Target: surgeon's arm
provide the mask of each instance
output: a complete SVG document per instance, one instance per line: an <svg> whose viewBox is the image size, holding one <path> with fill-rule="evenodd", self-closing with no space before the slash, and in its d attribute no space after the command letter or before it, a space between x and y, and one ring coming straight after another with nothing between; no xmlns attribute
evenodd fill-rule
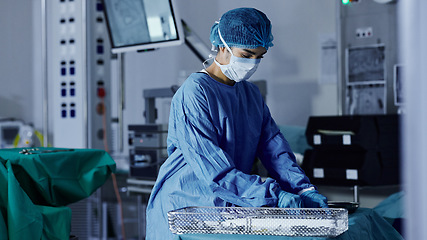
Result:
<svg viewBox="0 0 427 240"><path fill-rule="evenodd" d="M279 184L273 179L262 180L259 176L246 174L241 171L237 170L230 156L219 147L219 136L214 126L210 120L208 108L202 94L193 93L196 91L188 91L185 96L185 102L173 106L176 115L176 136L179 147L183 153L186 162L191 168L199 179L207 184L212 190L215 195L225 201L241 207L277 206L278 196L280 189Z"/></svg>
<svg viewBox="0 0 427 240"><path fill-rule="evenodd" d="M271 176L278 181L282 189L288 192L298 194L301 198L302 202L302 206L310 208L317 207L327 208L327 198L319 193L314 185L312 185L302 169L298 165L296 162L295 157L288 143L272 118L267 106L264 103L264 110L263 131L258 148L258 155Z"/></svg>
<svg viewBox="0 0 427 240"><path fill-rule="evenodd" d="M271 177L277 180L283 190L296 194L301 193L306 189L315 189L315 186L311 184L304 172L298 165L289 144L280 131L270 114L268 107L264 103L264 116L262 133L258 147L258 155Z"/></svg>
<svg viewBox="0 0 427 240"><path fill-rule="evenodd" d="M178 129L180 149L183 153L185 161L189 164L199 179L206 182L217 196L227 202L243 207L276 206L280 189L278 183L272 179L262 180L259 176L246 174L236 169L228 154L223 151L218 145L216 138L216 134L210 123L202 118L195 118L191 116L184 116L180 125L184 126Z"/></svg>

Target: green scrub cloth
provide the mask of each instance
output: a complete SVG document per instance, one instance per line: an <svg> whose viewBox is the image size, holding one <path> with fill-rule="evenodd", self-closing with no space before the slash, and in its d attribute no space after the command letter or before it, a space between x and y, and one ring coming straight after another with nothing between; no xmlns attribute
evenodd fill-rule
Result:
<svg viewBox="0 0 427 240"><path fill-rule="evenodd" d="M115 171L115 162L105 151L89 149L73 149L39 148L37 150L28 152L34 154L22 154L23 149L0 149L0 156L0 203L0 240L41 239L69 239L71 223L71 209L64 206L88 197L98 188L103 185L111 173Z"/></svg>

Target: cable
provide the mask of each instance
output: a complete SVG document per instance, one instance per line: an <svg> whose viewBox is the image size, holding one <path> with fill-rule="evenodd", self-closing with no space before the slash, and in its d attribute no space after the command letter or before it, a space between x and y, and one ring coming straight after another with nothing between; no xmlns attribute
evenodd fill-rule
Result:
<svg viewBox="0 0 427 240"><path fill-rule="evenodd" d="M36 130L34 132L35 135L39 141L42 147L46 147L44 145L44 135L40 132ZM50 144L47 145L50 146Z"/></svg>
<svg viewBox="0 0 427 240"><path fill-rule="evenodd" d="M14 139L13 143L13 147L16 148L17 148L18 145L20 140L20 134L18 133Z"/></svg>
<svg viewBox="0 0 427 240"><path fill-rule="evenodd" d="M124 221L122 203L121 197L118 188L116 176L114 173L111 173L114 189L117 200L119 206L121 226L122 238L124 240L126 240L126 236L125 232ZM102 116L103 136L103 140L104 148L107 153L109 153L109 150L107 138L107 128L106 113L106 109L104 99L103 97L100 97L103 108L102 111Z"/></svg>

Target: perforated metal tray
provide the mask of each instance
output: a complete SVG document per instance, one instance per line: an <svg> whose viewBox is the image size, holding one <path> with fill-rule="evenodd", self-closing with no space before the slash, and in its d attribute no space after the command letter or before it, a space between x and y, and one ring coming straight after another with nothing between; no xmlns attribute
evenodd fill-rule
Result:
<svg viewBox="0 0 427 240"><path fill-rule="evenodd" d="M242 234L265 235L270 235L310 237L335 237L348 230L348 211L344 209L302 208L262 208L228 207L188 207L168 212L169 227L173 234Z"/></svg>

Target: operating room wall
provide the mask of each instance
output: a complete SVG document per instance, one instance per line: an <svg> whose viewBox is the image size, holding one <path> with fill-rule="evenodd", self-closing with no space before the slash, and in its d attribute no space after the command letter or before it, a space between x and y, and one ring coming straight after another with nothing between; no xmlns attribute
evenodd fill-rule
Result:
<svg viewBox="0 0 427 240"><path fill-rule="evenodd" d="M0 3L0 118L13 118L25 121L27 123L33 123L34 106L32 105L35 92L33 90L34 83L33 64L33 40L32 22L33 10L32 5L26 0L2 0Z"/></svg>
<svg viewBox="0 0 427 240"><path fill-rule="evenodd" d="M320 57L319 39L324 35L334 35L336 30L336 12L334 0L311 0L307 1L279 0L260 1L254 0L214 1L178 0L178 5L181 16L204 42L210 48L209 35L212 24L227 10L238 7L255 7L265 12L272 22L275 45L266 54L252 80L267 80L267 103L277 123L283 125L294 125L305 126L310 115L337 115L337 88L336 81L331 83L319 83ZM164 87L168 87L175 84L180 85L187 75L192 72L200 70L203 66L189 48L184 45L183 46L160 49L152 52L140 53L125 53L125 83L126 99L124 119L127 124L139 124L144 123L142 89ZM167 123L168 107L169 99L157 100L159 115L158 123Z"/></svg>

